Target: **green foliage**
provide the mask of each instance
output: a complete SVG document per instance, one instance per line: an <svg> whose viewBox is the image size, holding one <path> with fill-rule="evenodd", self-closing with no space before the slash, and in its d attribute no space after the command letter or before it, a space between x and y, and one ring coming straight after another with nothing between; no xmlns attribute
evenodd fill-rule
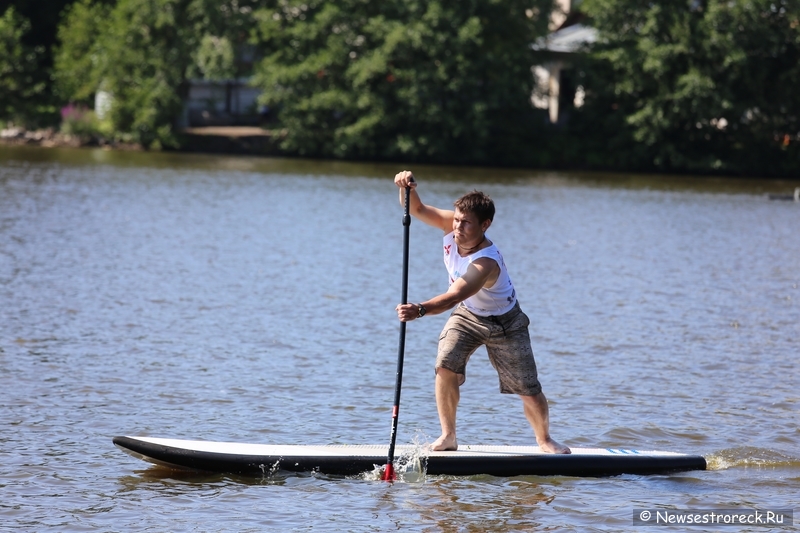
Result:
<svg viewBox="0 0 800 533"><path fill-rule="evenodd" d="M103 52L100 46L100 36L109 16L110 8L91 0L79 0L65 10L63 21L58 30L58 38L60 45L54 50L54 77L57 93L63 100L90 102L102 80L97 77L102 73L99 65Z"/></svg>
<svg viewBox="0 0 800 533"><path fill-rule="evenodd" d="M55 78L60 96L68 100L89 102L99 89L111 94L109 120L118 137L152 148L180 146L176 125L182 113L188 77L198 72L208 77L229 77L236 74L238 65L233 59L235 47L245 42L249 36L247 22L252 20L252 7L256 0L230 0L223 2L211 0L119 0L110 9L93 0L81 0L69 10L59 31L61 44L56 54Z"/></svg>
<svg viewBox="0 0 800 533"><path fill-rule="evenodd" d="M206 34L202 39L199 47L195 53L195 62L202 77L209 79L227 79L232 78L236 75L235 62L235 51L229 39L225 37L218 37Z"/></svg>
<svg viewBox="0 0 800 533"><path fill-rule="evenodd" d="M102 80L102 89L112 94L113 102L110 111L110 119L116 130L130 134L132 140L153 148L177 145L173 125L182 110L182 89L185 84L184 74L197 41L190 25L186 23L189 0L120 0L112 12L108 24L98 43L103 54L99 57L95 79Z"/></svg>
<svg viewBox="0 0 800 533"><path fill-rule="evenodd" d="M253 79L286 132L283 149L302 155L461 163L582 166L632 170L691 171L783 175L800 173L800 5L796 0L671 0L663 3L634 0L586 0L580 5L602 37L591 53L575 60L586 95L584 107L573 111L567 128L546 131L529 102L532 86L530 66L536 62L529 45L545 32L551 0L77 0L62 19L53 75L61 100L89 104L100 88L113 96L108 119L117 136L153 147L179 145L176 132L190 78L225 79L252 74L252 47L264 58L256 65ZM47 100L45 53L37 49L25 18L9 9L0 20L0 119L18 116ZM32 6L41 0L14 0L16 5ZM78 121L67 129L87 126ZM55 0L61 7L73 0Z"/></svg>
<svg viewBox="0 0 800 533"><path fill-rule="evenodd" d="M254 10L271 0L193 0L189 11L195 31L202 36L193 55L194 63L189 67L193 76L198 75L207 79L226 79L250 75L252 71L252 58L248 52L250 48L248 44L255 24Z"/></svg>
<svg viewBox="0 0 800 533"><path fill-rule="evenodd" d="M104 138L109 136L109 133L102 122L96 116L94 112L83 106L78 106L71 104L61 109L61 118L62 116L61 129L62 133L79 137L85 140Z"/></svg>
<svg viewBox="0 0 800 533"><path fill-rule="evenodd" d="M532 87L530 43L545 31L546 19L525 16L533 2L521 0L340 0L335 2L316 0L279 0L256 13L259 22L257 40L266 56L256 69L255 84L263 91L262 102L279 111L279 119L288 132L282 147L295 153L343 157L389 158L435 161L513 163L525 150L532 124L530 98ZM541 1L539 12L548 13L549 2Z"/></svg>
<svg viewBox="0 0 800 533"><path fill-rule="evenodd" d="M0 0L0 16L8 10L12 9L19 23L16 42L25 51L24 82L19 83L18 96L20 92L28 93L23 98L12 101L6 97L0 97L0 107L4 108L13 107L12 119L16 125L28 128L36 128L57 125L59 117L58 100L53 97L51 77L52 57L51 51L56 38L56 29L63 7L75 0ZM13 59L0 50L0 64ZM10 83L9 79L0 79L0 83ZM15 83L21 82L19 76ZM0 74L0 78L7 76Z"/></svg>
<svg viewBox="0 0 800 533"><path fill-rule="evenodd" d="M604 133L614 147L629 147L628 154L617 154L616 165L625 157L630 165L670 170L784 173L800 170L800 92L796 89L800 83L800 8L790 0L689 0L655 3L626 0L587 0L582 7L591 17L591 23L600 30L601 40L586 66L587 104L580 114L584 124Z"/></svg>
<svg viewBox="0 0 800 533"><path fill-rule="evenodd" d="M23 37L30 29L30 24L28 20L17 13L13 7L9 7L0 17L0 120L8 120L20 122L25 122L27 109L34 105L36 100L44 91L45 87L37 73L38 59L42 52L41 48L28 46L23 43Z"/></svg>

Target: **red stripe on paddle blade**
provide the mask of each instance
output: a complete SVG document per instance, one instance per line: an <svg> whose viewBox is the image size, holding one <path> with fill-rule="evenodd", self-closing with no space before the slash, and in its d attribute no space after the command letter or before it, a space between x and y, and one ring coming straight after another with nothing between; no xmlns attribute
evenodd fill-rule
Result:
<svg viewBox="0 0 800 533"><path fill-rule="evenodd" d="M385 468L383 477L383 481L392 481L396 480L396 474L392 463L388 463Z"/></svg>

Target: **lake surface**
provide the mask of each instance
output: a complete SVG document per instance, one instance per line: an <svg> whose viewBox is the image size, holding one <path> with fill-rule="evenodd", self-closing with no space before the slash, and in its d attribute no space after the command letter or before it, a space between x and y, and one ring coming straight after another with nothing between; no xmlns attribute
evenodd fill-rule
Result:
<svg viewBox="0 0 800 533"><path fill-rule="evenodd" d="M531 335L543 386L550 402L552 435L569 445L662 450L701 454L709 461L709 471L593 479L566 477L426 477L421 481L389 484L372 480L290 475L256 478L171 472L136 460L111 445L115 434L285 444L388 444L399 328L394 308L401 296L402 212L392 178L401 166L176 154L0 148L0 531L250 531L630 531L633 509L800 509L800 203L768 200L767 192L791 192L799 183L415 166L422 200L445 208L468 189L479 188L493 196L499 210L489 235L502 249L523 308L531 318ZM535 443L516 397L499 394L496 376L482 348L471 360L459 412L459 443L518 445ZM433 392L433 365L439 331L447 316L438 315L408 324L398 443L430 442L439 435ZM440 253L441 233L416 221L411 225L409 299L421 301L447 289Z"/></svg>

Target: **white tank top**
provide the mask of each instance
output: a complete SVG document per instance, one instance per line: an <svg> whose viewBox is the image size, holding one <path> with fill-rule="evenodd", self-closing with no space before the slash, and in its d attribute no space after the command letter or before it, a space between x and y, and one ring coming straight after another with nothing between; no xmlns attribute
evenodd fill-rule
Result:
<svg viewBox="0 0 800 533"><path fill-rule="evenodd" d="M454 233L450 232L443 237L444 257L444 262L449 275L449 284L451 285L464 274L471 263L479 258L487 257L495 261L500 266L500 274L491 288L483 287L473 296L463 301L463 305L474 314L481 316L499 316L511 310L516 302L515 291L504 262L502 255L494 244L465 257L461 257L458 253L456 244L454 240Z"/></svg>

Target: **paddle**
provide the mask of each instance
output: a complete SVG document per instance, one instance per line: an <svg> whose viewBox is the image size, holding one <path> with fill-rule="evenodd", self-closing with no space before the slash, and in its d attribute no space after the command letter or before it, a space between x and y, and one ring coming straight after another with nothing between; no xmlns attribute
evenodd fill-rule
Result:
<svg viewBox="0 0 800 533"><path fill-rule="evenodd" d="M388 453L388 458L383 477L383 481L394 481L396 476L393 464L398 422L402 380L406 325L403 320L400 325L400 330L394 402L392 416L391 438ZM402 291L401 304L407 304L409 256L409 242L411 218L410 213L410 187L405 187L403 224L404 228L403 260Z"/></svg>

